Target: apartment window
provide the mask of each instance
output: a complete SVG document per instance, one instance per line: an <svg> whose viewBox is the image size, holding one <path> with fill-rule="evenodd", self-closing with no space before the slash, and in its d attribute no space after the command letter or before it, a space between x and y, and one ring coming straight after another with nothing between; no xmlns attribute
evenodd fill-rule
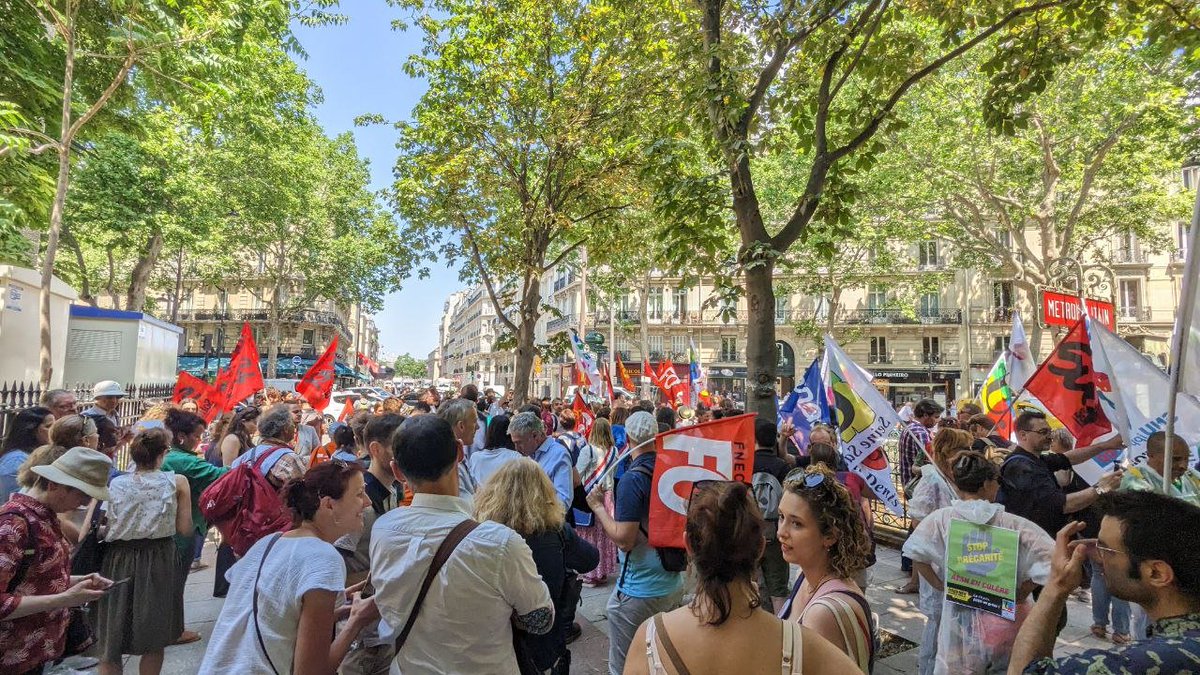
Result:
<svg viewBox="0 0 1200 675"><path fill-rule="evenodd" d="M869 356L868 363L890 363L890 359L888 351L887 338L882 336L874 336L870 338Z"/></svg>
<svg viewBox="0 0 1200 675"><path fill-rule="evenodd" d="M1009 310L1013 307L1013 285L1011 281L997 281L992 284L993 303L993 308Z"/></svg>
<svg viewBox="0 0 1200 675"><path fill-rule="evenodd" d="M687 308L687 297L688 289L684 288L678 288L673 291L673 312L675 316L681 319L686 316Z"/></svg>
<svg viewBox="0 0 1200 675"><path fill-rule="evenodd" d="M918 243L918 260L920 267L936 267L940 265L940 261L938 247L938 242L935 240L927 240Z"/></svg>
<svg viewBox="0 0 1200 675"><path fill-rule="evenodd" d="M1141 299L1140 288L1140 280L1136 279L1123 279L1119 281L1119 297L1120 317L1128 319L1137 319L1140 314Z"/></svg>
<svg viewBox="0 0 1200 675"><path fill-rule="evenodd" d="M650 289L647 306L648 318L652 320L660 320L663 318L664 306L664 296L662 287L660 287Z"/></svg>
<svg viewBox="0 0 1200 675"><path fill-rule="evenodd" d="M671 350L673 358L686 358L687 354L687 341L685 335L673 335L671 338Z"/></svg>
<svg viewBox="0 0 1200 675"><path fill-rule="evenodd" d="M217 297L217 311L221 313L226 313L229 311L228 298L228 293L224 290L219 290Z"/></svg>
<svg viewBox="0 0 1200 675"><path fill-rule="evenodd" d="M657 336L653 335L648 337L648 348L651 358L655 360L662 360L663 356L663 338L661 335Z"/></svg>
<svg viewBox="0 0 1200 675"><path fill-rule="evenodd" d="M872 310L882 310L887 304L887 290L885 286L878 284L873 284L868 287L868 308Z"/></svg>
<svg viewBox="0 0 1200 675"><path fill-rule="evenodd" d="M1188 190L1196 189L1199 181L1200 183L1200 166L1191 166L1183 169L1182 171L1183 187Z"/></svg>
<svg viewBox="0 0 1200 675"><path fill-rule="evenodd" d="M923 354L922 363L933 364L941 363L940 338L933 336L927 336L922 338L922 344Z"/></svg>
<svg viewBox="0 0 1200 675"><path fill-rule="evenodd" d="M940 302L938 292L926 292L921 295L919 303L920 316L924 318L935 318L940 316Z"/></svg>
<svg viewBox="0 0 1200 675"><path fill-rule="evenodd" d="M995 336L993 339L993 355L997 357L1009 348L1010 340L1010 336L1004 335L1006 336Z"/></svg>
<svg viewBox="0 0 1200 675"><path fill-rule="evenodd" d="M737 353L737 338L732 336L722 336L721 341L720 361L725 362L735 362L738 360Z"/></svg>
<svg viewBox="0 0 1200 675"><path fill-rule="evenodd" d="M1118 235L1118 239L1115 251L1117 262L1136 262L1135 258L1138 252L1138 244L1135 233L1130 232L1125 232Z"/></svg>
<svg viewBox="0 0 1200 675"><path fill-rule="evenodd" d="M829 316L831 302L825 296L819 296L815 298L814 317L815 319L823 322L828 320Z"/></svg>
<svg viewBox="0 0 1200 675"><path fill-rule="evenodd" d="M315 345L315 329L304 329L302 335L302 346L311 347Z"/></svg>
<svg viewBox="0 0 1200 675"><path fill-rule="evenodd" d="M1179 252L1175 255L1175 259L1182 260L1186 259L1186 251L1189 239L1190 226L1188 222L1184 221L1179 221L1176 226L1176 244Z"/></svg>
<svg viewBox="0 0 1200 675"><path fill-rule="evenodd" d="M204 333L199 337L201 338L200 345L200 350L206 352L215 348L213 341L213 334L209 333Z"/></svg>
<svg viewBox="0 0 1200 675"><path fill-rule="evenodd" d="M997 234L997 239L1002 249L1007 250L1012 249L1012 239L1011 232L1006 229L1004 230L1000 230Z"/></svg>
<svg viewBox="0 0 1200 675"><path fill-rule="evenodd" d="M790 318L790 298L786 296L775 298L775 323L780 324L787 323Z"/></svg>

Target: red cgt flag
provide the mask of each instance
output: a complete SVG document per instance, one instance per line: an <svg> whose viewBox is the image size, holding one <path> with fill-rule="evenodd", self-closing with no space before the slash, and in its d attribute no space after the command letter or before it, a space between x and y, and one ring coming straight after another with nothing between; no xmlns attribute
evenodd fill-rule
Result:
<svg viewBox="0 0 1200 675"><path fill-rule="evenodd" d="M336 374L335 362L338 338L336 334L325 351L307 371L301 380L296 386L297 393L304 397L315 410L322 411L328 406Z"/></svg>
<svg viewBox="0 0 1200 675"><path fill-rule="evenodd" d="M192 399L196 401L199 415L204 419L206 423L210 423L221 413L224 406L224 400L220 389L185 371L180 371L174 389L172 401L177 404L186 399Z"/></svg>
<svg viewBox="0 0 1200 675"><path fill-rule="evenodd" d="M260 366L259 355L250 325L244 322L238 343L231 355L229 365L225 373L219 374L215 384L219 386L224 395L227 406L231 406L253 395L265 387Z"/></svg>
<svg viewBox="0 0 1200 675"><path fill-rule="evenodd" d="M583 398L580 390L576 388L572 409L577 419L576 429L582 436L585 441L590 435L591 429L595 420L595 415L592 409Z"/></svg>
<svg viewBox="0 0 1200 675"><path fill-rule="evenodd" d="M1037 397L1050 413L1061 421L1082 446L1089 445L1096 439L1112 431L1112 426L1101 408L1097 394L1097 380L1093 366L1091 346L1084 321L1082 317L1026 383L1025 390Z"/></svg>
<svg viewBox="0 0 1200 675"><path fill-rule="evenodd" d="M652 546L684 548L684 535L688 502L694 481L711 480L750 482L753 471L754 435L755 414L751 413L661 433L655 437L656 455L649 515L649 541Z"/></svg>
<svg viewBox="0 0 1200 675"><path fill-rule="evenodd" d="M619 352L615 356L616 369L623 387L630 392L635 392L636 388L620 357Z"/></svg>

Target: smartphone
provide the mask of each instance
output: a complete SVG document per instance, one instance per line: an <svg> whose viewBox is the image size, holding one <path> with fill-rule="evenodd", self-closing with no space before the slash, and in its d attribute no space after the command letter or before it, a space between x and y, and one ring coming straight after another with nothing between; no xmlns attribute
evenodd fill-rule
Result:
<svg viewBox="0 0 1200 675"><path fill-rule="evenodd" d="M119 586L127 583L131 581L133 577L126 577L126 578L113 582L108 588L104 589L106 593L111 592Z"/></svg>

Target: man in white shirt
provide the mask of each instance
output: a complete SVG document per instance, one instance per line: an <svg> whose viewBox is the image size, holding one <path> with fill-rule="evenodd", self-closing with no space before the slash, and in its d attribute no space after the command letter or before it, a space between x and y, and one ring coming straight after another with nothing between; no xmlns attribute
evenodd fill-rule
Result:
<svg viewBox="0 0 1200 675"><path fill-rule="evenodd" d="M467 462L467 448L471 446L478 429L478 423L474 404L467 399L459 398L443 402L438 408L437 415L450 424L453 433L461 448L457 469L459 494L467 503L469 510L473 505L473 499L479 484L470 473Z"/></svg>
<svg viewBox="0 0 1200 675"><path fill-rule="evenodd" d="M553 627L554 607L549 591L539 575L530 550L520 535L502 524L482 522L460 542L436 576L405 643L398 650L392 673L459 673L507 675L518 671L512 644L512 624L534 634L545 634ZM415 494L410 507L392 510L375 521L370 548L372 581L381 618L380 633L397 636L408 620L423 581L439 546L453 528L470 517L466 502L457 496L460 447L448 421L429 415L408 419L393 438L393 469L398 480L405 480Z"/></svg>

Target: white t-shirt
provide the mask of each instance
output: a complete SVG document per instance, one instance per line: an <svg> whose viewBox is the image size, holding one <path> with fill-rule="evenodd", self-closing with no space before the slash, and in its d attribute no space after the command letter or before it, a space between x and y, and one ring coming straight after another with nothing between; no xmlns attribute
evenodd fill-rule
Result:
<svg viewBox="0 0 1200 675"><path fill-rule="evenodd" d="M280 538L265 561L258 583L259 592L258 625L276 671L282 675L291 672L303 594L311 590L345 591L346 570L342 557L332 545L313 537L285 537ZM274 534L257 542L226 574L230 588L199 669L199 675L224 675L230 673L273 673L259 645L252 613L254 584L262 555Z"/></svg>

